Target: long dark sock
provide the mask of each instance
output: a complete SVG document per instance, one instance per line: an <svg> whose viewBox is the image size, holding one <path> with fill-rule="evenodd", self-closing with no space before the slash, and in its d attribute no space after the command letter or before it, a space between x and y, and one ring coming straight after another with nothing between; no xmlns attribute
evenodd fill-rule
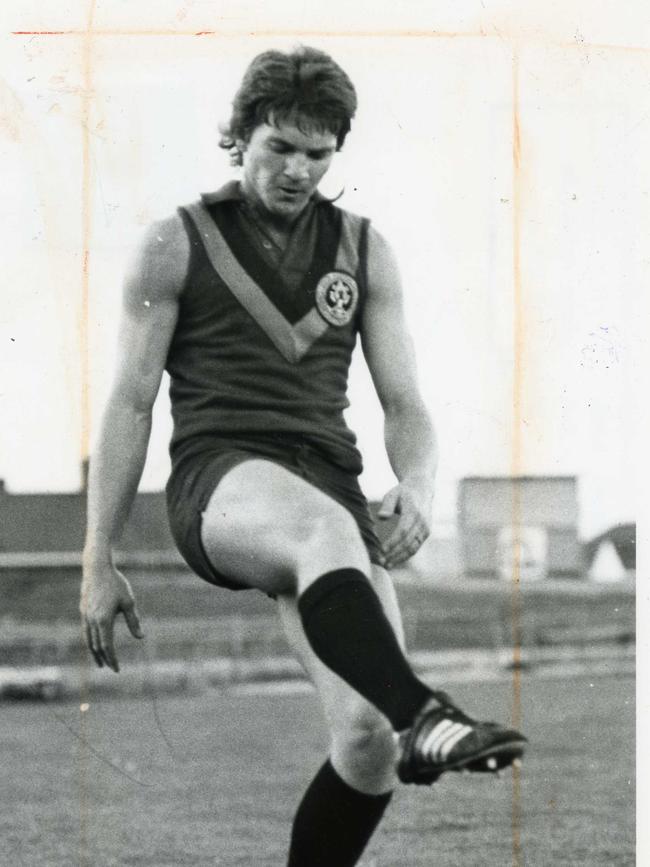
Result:
<svg viewBox="0 0 650 867"><path fill-rule="evenodd" d="M304 629L313 651L325 664L388 717L395 731L407 728L432 693L414 674L402 651L377 595L364 575L356 569L340 569L322 575L299 597L298 605Z"/></svg>
<svg viewBox="0 0 650 867"><path fill-rule="evenodd" d="M321 768L309 786L298 808L293 825L288 867L353 867L358 861L380 820L390 800L392 793L374 796L361 793L343 781L328 760Z"/></svg>

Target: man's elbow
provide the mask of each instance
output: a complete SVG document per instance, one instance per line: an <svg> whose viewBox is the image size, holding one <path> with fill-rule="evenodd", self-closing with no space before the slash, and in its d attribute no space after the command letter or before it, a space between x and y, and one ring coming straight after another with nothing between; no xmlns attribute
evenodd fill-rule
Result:
<svg viewBox="0 0 650 867"><path fill-rule="evenodd" d="M136 390L130 390L116 389L111 396L107 407L107 411L109 415L116 413L131 416L136 423L149 424L151 421L155 396L152 398L150 394L140 392Z"/></svg>
<svg viewBox="0 0 650 867"><path fill-rule="evenodd" d="M394 421L398 423L430 423L430 419L429 414L423 401L419 395L396 394L382 401L382 408L386 421Z"/></svg>

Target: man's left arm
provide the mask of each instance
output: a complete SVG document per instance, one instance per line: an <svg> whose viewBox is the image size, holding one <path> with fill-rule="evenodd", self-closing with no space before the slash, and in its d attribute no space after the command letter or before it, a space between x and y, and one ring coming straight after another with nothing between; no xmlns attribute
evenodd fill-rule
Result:
<svg viewBox="0 0 650 867"><path fill-rule="evenodd" d="M418 388L413 344L405 322L400 276L393 253L384 238L371 227L368 244L368 292L362 318L361 333L363 351L384 413L384 437L388 457L399 484L384 496L379 513L381 519L399 515L394 531L384 545L383 565L389 569L413 556L430 533L431 516L437 458L437 447L434 429Z"/></svg>

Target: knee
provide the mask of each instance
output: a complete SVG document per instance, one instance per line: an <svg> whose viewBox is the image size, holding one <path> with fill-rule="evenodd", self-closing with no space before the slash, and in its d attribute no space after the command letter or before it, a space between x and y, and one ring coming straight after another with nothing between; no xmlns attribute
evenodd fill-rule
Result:
<svg viewBox="0 0 650 867"><path fill-rule="evenodd" d="M350 512L333 503L332 508L307 516L295 535L297 542L295 546L295 566L303 587L325 572L340 568L356 568L368 575L370 571L369 558L358 527Z"/></svg>
<svg viewBox="0 0 650 867"><path fill-rule="evenodd" d="M397 748L394 733L387 719L373 708L368 707L354 718L345 726L337 727L332 738L332 761L339 774L353 787L370 794L380 794L392 789L395 783L395 770L397 758Z"/></svg>
<svg viewBox="0 0 650 867"><path fill-rule="evenodd" d="M310 518L307 526L303 535L303 545L313 553L319 550L326 550L335 547L341 547L354 548L362 544L359 530L355 520L348 511L333 503L332 509L324 509Z"/></svg>

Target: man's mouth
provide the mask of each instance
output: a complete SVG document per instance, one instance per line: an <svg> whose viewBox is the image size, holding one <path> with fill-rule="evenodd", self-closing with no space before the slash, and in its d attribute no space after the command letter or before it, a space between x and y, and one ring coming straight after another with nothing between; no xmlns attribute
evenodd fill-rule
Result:
<svg viewBox="0 0 650 867"><path fill-rule="evenodd" d="M284 195L294 198L305 194L306 191L301 188L294 188L282 186L278 188L280 192Z"/></svg>

